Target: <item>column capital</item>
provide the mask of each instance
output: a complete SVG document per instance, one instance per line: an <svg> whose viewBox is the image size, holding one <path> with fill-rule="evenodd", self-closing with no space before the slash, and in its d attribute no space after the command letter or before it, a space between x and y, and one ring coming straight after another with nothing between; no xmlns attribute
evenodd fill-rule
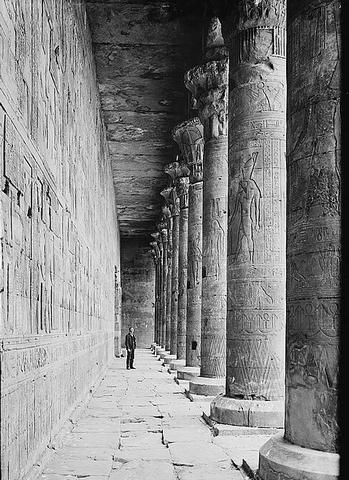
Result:
<svg viewBox="0 0 349 480"><path fill-rule="evenodd" d="M224 37L231 52L231 59L234 64L254 63L258 64L265 63L265 69L267 70L273 65L269 58L274 55L281 57L286 57L286 0L263 0L263 2L246 1L244 2L232 2L230 11L225 20L223 26Z"/></svg>
<svg viewBox="0 0 349 480"><path fill-rule="evenodd" d="M227 136L228 97L228 58L216 61L210 61L203 65L195 67L186 72L184 80L185 86L193 95L200 120L204 126L205 140Z"/></svg>
<svg viewBox="0 0 349 480"><path fill-rule="evenodd" d="M177 178L177 183L176 188L178 196L180 200L180 208L181 210L189 207L189 196L188 198L189 191L189 178L190 177L186 176L185 177L181 177Z"/></svg>
<svg viewBox="0 0 349 480"><path fill-rule="evenodd" d="M157 260L158 262L160 258L160 248L159 250L158 242L156 241L152 241L154 242L150 242L150 244L155 253Z"/></svg>
<svg viewBox="0 0 349 480"><path fill-rule="evenodd" d="M228 57L228 50L224 43L224 40L222 34L222 29L220 20L216 17L213 17L210 21L207 34L205 48L205 61L216 60L222 60Z"/></svg>
<svg viewBox="0 0 349 480"><path fill-rule="evenodd" d="M178 124L172 131L173 138L178 145L182 156L189 169L190 182L194 183L202 181L203 175L202 165L203 163L204 145L203 130L203 126L198 116Z"/></svg>
<svg viewBox="0 0 349 480"><path fill-rule="evenodd" d="M154 263L157 264L159 260L159 258L157 254L155 249L153 247L150 251L149 249L149 254L150 252L153 258Z"/></svg>
<svg viewBox="0 0 349 480"><path fill-rule="evenodd" d="M166 228L162 228L160 232L161 234L162 241L163 243L167 243L168 241L168 229Z"/></svg>

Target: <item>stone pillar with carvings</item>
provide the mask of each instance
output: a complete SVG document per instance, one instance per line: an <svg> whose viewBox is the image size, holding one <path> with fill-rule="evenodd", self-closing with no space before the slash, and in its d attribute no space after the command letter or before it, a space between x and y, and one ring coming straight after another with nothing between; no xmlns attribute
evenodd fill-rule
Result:
<svg viewBox="0 0 349 480"><path fill-rule="evenodd" d="M172 277L172 236L173 222L172 215L169 203L169 197L172 189L169 187L159 193L166 199L166 205L162 207L162 212L165 223L166 221L168 235L167 248L167 269L166 292L166 325L165 346L165 350L170 353L171 325L171 309Z"/></svg>
<svg viewBox="0 0 349 480"><path fill-rule="evenodd" d="M163 305L161 334L162 336L162 345L167 352L166 344L167 328L167 289L168 267L168 250L167 252L168 244L168 237L167 222L163 221L158 225L159 227L163 249L163 270L162 293Z"/></svg>
<svg viewBox="0 0 349 480"><path fill-rule="evenodd" d="M215 18L211 22L207 39L205 57L207 61L204 65L193 68L185 74L185 85L192 94L198 111L198 115L204 127L204 137L205 141L203 169L203 242L202 265L202 299L201 322L201 363L200 376L192 379L189 386L191 394L214 395L224 392L225 385L226 319L226 265L227 243L227 208L228 186L228 140L227 133L228 79L228 58L221 34L219 20Z"/></svg>
<svg viewBox="0 0 349 480"><path fill-rule="evenodd" d="M172 268L171 291L171 326L170 349L170 354L177 357L177 335L178 313L178 272L179 250L179 225L180 201L174 184L176 177L176 170L175 161L165 166L164 170L171 178L173 184L169 193L169 199L172 216Z"/></svg>
<svg viewBox="0 0 349 480"><path fill-rule="evenodd" d="M338 359L341 283L341 206L340 95L341 27L340 16L341 2L337 0L301 1L289 0L287 10L287 190L287 266L286 301L286 374L285 435L272 438L260 450L259 475L263 480L290 479L339 479L337 400Z"/></svg>
<svg viewBox="0 0 349 480"><path fill-rule="evenodd" d="M151 252L153 256L155 267L155 315L154 336L154 340L156 345L160 345L159 338L159 334L160 302L160 251L157 242L153 240L150 244L152 248Z"/></svg>
<svg viewBox="0 0 349 480"><path fill-rule="evenodd" d="M184 163L174 162L178 164L177 168L176 189L180 202L179 229L179 247L178 270L178 312L177 335L177 366L181 364L185 365L186 347L186 331L187 309L187 266L188 244L188 217L189 171L188 166ZM173 133L174 139L176 135L176 128Z"/></svg>
<svg viewBox="0 0 349 480"><path fill-rule="evenodd" d="M201 327L201 300L202 278L202 238L203 182L203 169L202 171L204 149L203 126L199 118L195 117L177 126L175 134L175 140L180 148L181 154L189 168L190 172L189 177L190 182L189 187L188 226L188 251L187 296L186 352L185 366L177 368L177 378L182 379L187 379L199 375L200 371Z"/></svg>
<svg viewBox="0 0 349 480"><path fill-rule="evenodd" d="M266 0L261 3L250 4L248 9L242 3L234 7L230 21L226 22L226 39L230 48L229 139L229 204L227 282L227 350L226 395L214 400L211 405L211 418L222 423L244 426L282 427L284 420L285 289L286 248L285 243L286 209L285 149L286 141L286 103L285 0Z"/></svg>
<svg viewBox="0 0 349 480"><path fill-rule="evenodd" d="M163 244L160 232L156 232L151 234L155 241L159 250L159 281L158 285L159 285L158 291L159 299L159 306L158 327L157 331L158 333L158 343L164 350L163 337L164 313L164 297L163 293L164 277L164 251Z"/></svg>

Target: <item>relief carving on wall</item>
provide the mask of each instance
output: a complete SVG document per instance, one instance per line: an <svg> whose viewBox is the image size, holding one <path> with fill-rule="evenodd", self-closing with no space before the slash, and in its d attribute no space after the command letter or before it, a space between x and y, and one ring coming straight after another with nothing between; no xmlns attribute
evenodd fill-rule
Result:
<svg viewBox="0 0 349 480"><path fill-rule="evenodd" d="M256 161L258 155L258 151L239 157L240 167L235 180L238 185L234 203L230 212L228 224L230 238L232 238L232 243L229 254L234 255L236 259L240 255L245 259L253 263L254 259L254 232L258 232L260 228L260 208L261 192L259 187L256 182L252 177Z"/></svg>

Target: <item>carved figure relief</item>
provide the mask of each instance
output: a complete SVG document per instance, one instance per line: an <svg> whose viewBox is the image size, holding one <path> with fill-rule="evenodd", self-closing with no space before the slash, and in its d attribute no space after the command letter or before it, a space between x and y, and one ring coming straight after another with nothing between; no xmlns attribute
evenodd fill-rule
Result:
<svg viewBox="0 0 349 480"><path fill-rule="evenodd" d="M230 234L233 239L233 243L231 251L236 259L242 253L242 257L253 263L254 259L254 232L259 231L260 227L260 206L261 192L256 182L252 177L254 168L258 154L258 151L249 155L247 159L243 159L239 175L240 175L238 186L238 190L235 197L235 201L229 221Z"/></svg>
<svg viewBox="0 0 349 480"><path fill-rule="evenodd" d="M201 243L201 233L197 232L195 238L191 240L189 246L188 251L191 255L188 255L188 284L193 287L200 283L201 279L201 274L200 276L202 265L202 251L200 247Z"/></svg>

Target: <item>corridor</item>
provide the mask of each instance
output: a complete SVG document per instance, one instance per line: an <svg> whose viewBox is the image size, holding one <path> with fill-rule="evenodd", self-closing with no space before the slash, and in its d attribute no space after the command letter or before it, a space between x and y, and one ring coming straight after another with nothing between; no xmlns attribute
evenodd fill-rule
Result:
<svg viewBox="0 0 349 480"><path fill-rule="evenodd" d="M199 403L192 402L184 395L182 386L178 385L149 349L143 349L136 352L135 370L125 370L125 358L115 358L86 406L74 422L71 431L57 436L59 440L51 442L52 453L51 458L43 469L42 480L70 480L80 478L95 480L145 480L152 479L163 480L186 479L211 480L241 480L246 477L233 463L243 453L231 450L231 443L238 437L214 436L202 417L202 408ZM263 435L243 443L255 446L256 451L269 438ZM245 447L239 440L240 449Z"/></svg>

